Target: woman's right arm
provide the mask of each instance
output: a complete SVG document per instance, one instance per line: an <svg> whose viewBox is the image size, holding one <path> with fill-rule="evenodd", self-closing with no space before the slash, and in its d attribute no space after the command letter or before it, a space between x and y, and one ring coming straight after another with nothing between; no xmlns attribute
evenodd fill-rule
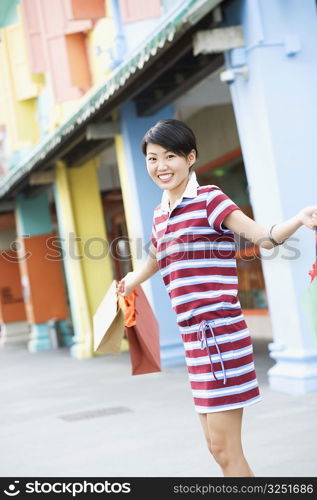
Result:
<svg viewBox="0 0 317 500"><path fill-rule="evenodd" d="M119 281L118 285L117 290L120 295L128 295L132 292L135 287L148 279L156 273L159 269L156 257L157 248L151 242L148 257L145 263L141 266L137 270L130 272Z"/></svg>

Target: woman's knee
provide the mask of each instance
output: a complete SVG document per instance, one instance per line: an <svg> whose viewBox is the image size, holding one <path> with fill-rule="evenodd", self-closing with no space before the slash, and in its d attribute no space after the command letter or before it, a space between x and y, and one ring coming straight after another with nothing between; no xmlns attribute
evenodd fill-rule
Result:
<svg viewBox="0 0 317 500"><path fill-rule="evenodd" d="M208 448L210 452L216 461L220 466L224 467L229 464L230 456L230 452L229 448L226 443L226 440L222 437L217 437L219 438L210 439L208 442Z"/></svg>
<svg viewBox="0 0 317 500"><path fill-rule="evenodd" d="M214 458L222 467L226 467L229 463L241 455L242 451L241 438L241 428L242 412L240 408L239 410L231 410L207 415L208 434L209 440L208 447L210 452Z"/></svg>

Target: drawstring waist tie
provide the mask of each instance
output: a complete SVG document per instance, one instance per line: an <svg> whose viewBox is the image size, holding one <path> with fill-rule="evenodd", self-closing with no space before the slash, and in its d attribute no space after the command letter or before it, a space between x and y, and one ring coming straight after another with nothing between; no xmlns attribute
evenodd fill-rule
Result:
<svg viewBox="0 0 317 500"><path fill-rule="evenodd" d="M221 365L224 379L223 383L225 386L227 378L225 370L223 361L219 347L217 343L215 333L214 335L213 329L211 325L211 321L202 320L199 326L197 334L197 338L201 343L201 349L207 348L206 349L209 357L212 373L215 379L218 380L214 370L213 364L209 347L206 335L206 330L209 326L210 331L211 331L220 360Z"/></svg>

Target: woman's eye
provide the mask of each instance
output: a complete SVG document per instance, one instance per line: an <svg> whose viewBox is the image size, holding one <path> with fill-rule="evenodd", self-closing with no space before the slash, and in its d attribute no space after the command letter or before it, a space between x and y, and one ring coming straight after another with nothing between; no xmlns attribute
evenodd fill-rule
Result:
<svg viewBox="0 0 317 500"><path fill-rule="evenodd" d="M173 158L176 156L172 154L171 154L167 156L169 157L167 158Z"/></svg>
<svg viewBox="0 0 317 500"><path fill-rule="evenodd" d="M156 158L152 157L148 158L149 161L155 161Z"/></svg>

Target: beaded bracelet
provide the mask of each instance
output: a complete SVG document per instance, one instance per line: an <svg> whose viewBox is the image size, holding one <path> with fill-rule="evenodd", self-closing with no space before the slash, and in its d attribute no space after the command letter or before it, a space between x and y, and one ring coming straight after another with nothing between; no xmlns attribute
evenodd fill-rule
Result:
<svg viewBox="0 0 317 500"><path fill-rule="evenodd" d="M282 245L286 240L287 238L281 242L280 243L276 242L276 239L275 241L272 235L272 229L277 225L275 224L270 228L269 235L269 239L274 246Z"/></svg>

